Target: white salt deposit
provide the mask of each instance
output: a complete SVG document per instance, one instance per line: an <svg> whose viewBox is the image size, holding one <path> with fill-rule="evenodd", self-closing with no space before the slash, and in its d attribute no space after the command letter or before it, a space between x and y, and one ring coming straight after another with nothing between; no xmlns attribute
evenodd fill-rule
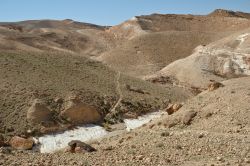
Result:
<svg viewBox="0 0 250 166"><path fill-rule="evenodd" d="M43 136L38 139L41 145L40 148L40 152L43 153L51 153L62 149L66 147L70 141L75 140L87 141L92 139L96 139L105 136L108 132L102 127L94 125L89 125L85 126L77 127L76 129L72 130L64 131L66 132L56 134L48 135Z"/></svg>
<svg viewBox="0 0 250 166"><path fill-rule="evenodd" d="M238 37L236 40L240 41L240 46L243 42L244 44L244 42L248 36L249 35L250 35L249 33L244 33L246 34L243 34L239 36Z"/></svg>
<svg viewBox="0 0 250 166"><path fill-rule="evenodd" d="M150 122L152 120L158 118L160 118L163 113L161 112L152 112L154 113L145 114L147 115L140 116L136 119L126 119L124 120L126 127L127 131L131 131L129 130L134 129L140 127L145 124Z"/></svg>
<svg viewBox="0 0 250 166"><path fill-rule="evenodd" d="M223 49L213 49L207 50L205 49L198 53L198 55L202 56L204 60L204 58L211 59L211 56L215 56L217 58L216 60L217 62L224 61L224 63L221 67L224 74L234 72L234 74L239 75L243 74L246 75L250 75L250 66L246 59L250 58L250 54L243 53L234 51L231 51ZM240 42L244 42L245 38L250 34L246 34L239 36L238 39L242 41ZM202 65L210 65L209 63L205 63ZM224 55L224 57L220 57L219 55ZM205 56L206 54L211 55L209 56Z"/></svg>
<svg viewBox="0 0 250 166"><path fill-rule="evenodd" d="M52 153L62 149L66 148L69 142L73 140L87 141L104 137L105 135L110 134L103 127L95 125L87 125L83 126L80 126L73 130L69 130L62 133L47 135L41 137L37 140L40 142L40 152L43 153ZM151 113L138 117L138 119L126 119L124 120L126 127L126 128L129 132L132 128L133 129L137 128L149 122L154 119L161 117L163 113L159 111L160 112L155 112Z"/></svg>

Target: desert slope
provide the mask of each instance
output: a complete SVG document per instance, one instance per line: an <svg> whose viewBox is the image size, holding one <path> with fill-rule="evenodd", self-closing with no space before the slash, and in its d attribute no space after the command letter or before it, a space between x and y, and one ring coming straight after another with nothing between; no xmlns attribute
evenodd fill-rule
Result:
<svg viewBox="0 0 250 166"><path fill-rule="evenodd" d="M11 23L0 23L0 38L1 36L0 49L3 50L14 50L37 51L57 51L65 52L73 54L79 54L85 56L96 56L108 49L112 43L112 37L104 33L104 30L109 27L104 27L86 23L82 23L71 20L29 20L31 21L26 21Z"/></svg>
<svg viewBox="0 0 250 166"><path fill-rule="evenodd" d="M245 29L250 26L249 14L240 12L235 12L223 10L217 10L208 15L186 15L164 14L156 14L141 16L137 16L118 25L110 27L106 26L101 26L85 23L81 23L70 19L64 20L32 20L13 23L0 23L0 50L20 50L38 52L48 51L65 52L83 56L87 56L100 61L119 71L129 75L141 78L146 75L152 74L160 70L167 65L179 59L184 58L192 54L193 49L200 45L205 45L218 40Z"/></svg>
<svg viewBox="0 0 250 166"><path fill-rule="evenodd" d="M27 122L27 111L36 99L43 100L44 104L54 113L54 122L60 127L68 123L61 120L58 116L64 108L64 103L69 99L67 98L76 96L82 102L96 108L97 110L107 122L116 122L123 119L123 115L127 112L131 112L139 115L149 111L153 111L165 106L170 101L183 101L193 94L178 88L172 87L170 84L168 88L162 87L133 78L119 73L112 70L98 62L79 56L72 56L71 54L53 53L1 52L0 57L0 77L1 83L0 88L1 92L0 101L1 132L5 133L9 136L16 134L25 134L27 130L39 129L40 124L36 125ZM139 91L128 89L127 85ZM119 99L120 101L114 109L114 107Z"/></svg>

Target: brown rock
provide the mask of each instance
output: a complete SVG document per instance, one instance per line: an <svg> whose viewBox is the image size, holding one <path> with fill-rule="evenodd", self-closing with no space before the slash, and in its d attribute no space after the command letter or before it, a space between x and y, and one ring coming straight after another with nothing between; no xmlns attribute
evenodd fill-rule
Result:
<svg viewBox="0 0 250 166"><path fill-rule="evenodd" d="M166 108L166 112L170 115L173 114L173 113L178 111L182 106L182 104L171 104Z"/></svg>
<svg viewBox="0 0 250 166"><path fill-rule="evenodd" d="M27 150L32 149L34 142L32 139L26 139L21 137L15 136L13 137L12 137L9 143L10 144L12 148L20 150Z"/></svg>
<svg viewBox="0 0 250 166"><path fill-rule="evenodd" d="M69 101L68 101L67 105L64 111L61 112L60 116L66 119L70 122L76 124L80 124L78 123L84 124L91 123L95 123L101 120L101 117L97 110L94 108L74 99L73 99Z"/></svg>
<svg viewBox="0 0 250 166"><path fill-rule="evenodd" d="M27 119L32 122L35 123L39 123L49 121L51 120L53 115L52 113L41 100L37 99L32 103L32 105L28 110L27 115Z"/></svg>
<svg viewBox="0 0 250 166"><path fill-rule="evenodd" d="M76 140L74 140L68 143L68 144L70 148L67 150L70 151L72 153L79 153L92 152L96 151L96 149L89 145L83 142Z"/></svg>
<svg viewBox="0 0 250 166"><path fill-rule="evenodd" d="M208 91L212 91L218 89L219 87L223 87L224 85L222 83L213 81L212 79L211 82L208 86Z"/></svg>
<svg viewBox="0 0 250 166"><path fill-rule="evenodd" d="M144 156L142 155L138 155L137 158L139 160L143 160L144 158Z"/></svg>
<svg viewBox="0 0 250 166"><path fill-rule="evenodd" d="M164 137L170 136L170 133L167 131L163 132L162 131L161 136Z"/></svg>
<svg viewBox="0 0 250 166"><path fill-rule="evenodd" d="M191 125L190 124L193 119L197 114L197 112L193 111L189 111L185 113L182 120L183 124L187 125Z"/></svg>

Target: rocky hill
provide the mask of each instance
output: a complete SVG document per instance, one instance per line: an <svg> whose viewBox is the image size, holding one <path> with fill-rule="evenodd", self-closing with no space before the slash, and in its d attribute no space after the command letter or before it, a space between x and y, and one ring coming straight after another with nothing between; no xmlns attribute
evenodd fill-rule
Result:
<svg viewBox="0 0 250 166"><path fill-rule="evenodd" d="M249 103L250 87L250 14L219 9L207 15L191 15L157 14L137 16L118 25L110 27L78 22L69 19L65 20L33 20L10 23L0 23L0 165L145 165L181 165L185 166L202 165L250 165L250 111ZM41 154L44 152L56 152L51 154Z"/></svg>
<svg viewBox="0 0 250 166"><path fill-rule="evenodd" d="M223 38L229 35L245 29L250 26L250 20L244 17L228 17L218 16L214 17L214 14L205 16L185 15L173 15L154 14L146 16L139 16L125 22L117 26L112 27L107 31L114 35L117 39L121 40L121 44L117 47L101 54L97 59L105 63L118 70L136 77L140 77L157 72L165 66L176 60L189 56L198 45L205 45Z"/></svg>

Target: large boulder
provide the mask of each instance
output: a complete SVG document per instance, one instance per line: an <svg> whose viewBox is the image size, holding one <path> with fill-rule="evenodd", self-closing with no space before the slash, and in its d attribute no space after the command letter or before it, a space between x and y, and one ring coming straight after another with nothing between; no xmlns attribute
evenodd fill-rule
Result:
<svg viewBox="0 0 250 166"><path fill-rule="evenodd" d="M83 124L92 123L96 123L101 120L101 116L97 110L93 107L83 103L76 99L70 99L66 104L65 110L60 113L60 116L65 119L74 124Z"/></svg>
<svg viewBox="0 0 250 166"><path fill-rule="evenodd" d="M48 121L52 120L53 115L52 112L53 111L50 111L42 101L38 99L35 99L32 104L30 108L28 109L27 114L27 120L32 122L35 123L39 123Z"/></svg>
<svg viewBox="0 0 250 166"><path fill-rule="evenodd" d="M13 136L9 142L10 146L15 149L20 150L28 150L32 149L34 142L32 139L26 139L21 137L15 136L14 137Z"/></svg>

